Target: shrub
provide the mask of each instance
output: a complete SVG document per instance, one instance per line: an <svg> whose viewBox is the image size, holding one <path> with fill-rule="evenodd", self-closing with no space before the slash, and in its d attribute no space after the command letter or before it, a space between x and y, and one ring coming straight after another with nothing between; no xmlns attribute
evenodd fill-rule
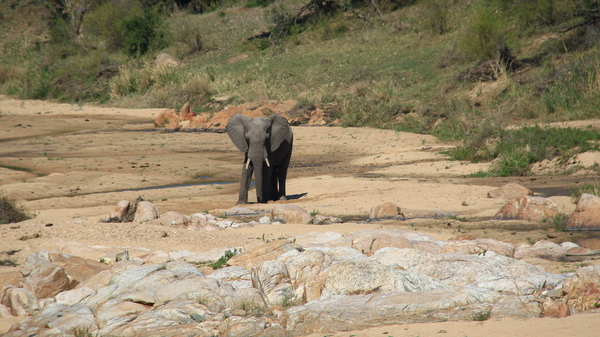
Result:
<svg viewBox="0 0 600 337"><path fill-rule="evenodd" d="M500 17L497 13L493 13L490 9L485 7L476 14L474 19L466 28L466 32L461 43L461 47L467 55L479 60L483 60L492 59L497 57L497 51L505 45L505 29Z"/></svg>
<svg viewBox="0 0 600 337"><path fill-rule="evenodd" d="M203 37L202 27L199 20L185 20L174 25L173 30L174 40L183 44L186 45L190 54L203 51L205 48Z"/></svg>
<svg viewBox="0 0 600 337"><path fill-rule="evenodd" d="M6 197L2 196L0 199L0 224L5 224L24 221L31 218L22 208L16 205L14 201L10 200Z"/></svg>
<svg viewBox="0 0 600 337"><path fill-rule="evenodd" d="M142 55L154 48L159 49L166 46L166 40L164 34L162 18L153 10L149 8L144 8L143 14L134 14L128 17L123 21L124 51L131 56L137 56Z"/></svg>

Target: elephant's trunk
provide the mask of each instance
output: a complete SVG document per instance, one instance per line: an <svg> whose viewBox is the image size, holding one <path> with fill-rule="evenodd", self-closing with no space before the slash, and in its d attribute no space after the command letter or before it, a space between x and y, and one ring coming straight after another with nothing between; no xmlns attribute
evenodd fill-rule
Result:
<svg viewBox="0 0 600 337"><path fill-rule="evenodd" d="M247 167L251 161L254 168L255 181L255 185L257 198L257 203L267 203L270 199L270 189L269 185L270 183L269 172L270 168L270 164L267 158L267 152L266 147L262 146L258 149L254 148L254 151L249 151L248 158Z"/></svg>

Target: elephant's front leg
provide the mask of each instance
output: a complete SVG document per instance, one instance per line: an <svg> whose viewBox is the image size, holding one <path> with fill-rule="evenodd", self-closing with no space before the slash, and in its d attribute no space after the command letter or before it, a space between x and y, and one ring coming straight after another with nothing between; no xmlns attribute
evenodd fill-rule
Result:
<svg viewBox="0 0 600 337"><path fill-rule="evenodd" d="M243 164L240 184L239 197L237 204L248 204L248 189L249 189L253 172L253 164L248 165L246 164L248 160L247 156L246 156Z"/></svg>

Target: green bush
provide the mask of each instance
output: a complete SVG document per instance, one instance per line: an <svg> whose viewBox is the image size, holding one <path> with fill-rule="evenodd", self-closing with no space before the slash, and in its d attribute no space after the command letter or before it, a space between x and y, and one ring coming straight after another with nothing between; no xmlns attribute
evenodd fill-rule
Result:
<svg viewBox="0 0 600 337"><path fill-rule="evenodd" d="M462 40L461 47L467 55L475 59L482 60L492 59L497 58L498 50L506 44L505 37L505 28L500 15L492 11L490 8L484 7L476 13L474 19L465 29L465 34Z"/></svg>
<svg viewBox="0 0 600 337"><path fill-rule="evenodd" d="M14 201L10 200L6 197L2 196L0 199L0 224L6 224L24 221L31 218L21 207L17 206Z"/></svg>
<svg viewBox="0 0 600 337"><path fill-rule="evenodd" d="M159 14L149 8L144 8L143 14L134 14L128 17L123 21L124 51L131 56L139 56L144 54L153 49L160 49L166 46L166 41L165 32L163 29L163 21Z"/></svg>
<svg viewBox="0 0 600 337"><path fill-rule="evenodd" d="M125 38L123 28L123 22L128 16L142 13L142 5L137 1L132 0L130 1L124 0L120 1L116 0L114 1L107 1L86 15L84 23L89 32L97 36L104 42L105 46L108 50L115 51L122 49L125 44Z"/></svg>

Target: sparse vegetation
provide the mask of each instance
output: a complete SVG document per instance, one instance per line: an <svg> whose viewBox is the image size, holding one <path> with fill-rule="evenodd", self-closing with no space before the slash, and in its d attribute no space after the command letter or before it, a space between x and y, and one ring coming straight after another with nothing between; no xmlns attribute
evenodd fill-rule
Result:
<svg viewBox="0 0 600 337"><path fill-rule="evenodd" d="M473 318L474 321L484 321L488 320L491 316L491 311L483 311L485 312L480 312L474 315Z"/></svg>
<svg viewBox="0 0 600 337"><path fill-rule="evenodd" d="M571 198L572 202L576 204L583 193L591 194L600 197L600 182L595 182L597 183L586 183L579 185L574 186L572 189Z"/></svg>
<svg viewBox="0 0 600 337"><path fill-rule="evenodd" d="M18 266L18 263L15 261L11 259L0 259L0 266L5 266L14 267Z"/></svg>
<svg viewBox="0 0 600 337"><path fill-rule="evenodd" d="M32 217L26 213L23 208L19 206L13 201L4 196L0 196L0 224L7 224L24 221L29 219Z"/></svg>

